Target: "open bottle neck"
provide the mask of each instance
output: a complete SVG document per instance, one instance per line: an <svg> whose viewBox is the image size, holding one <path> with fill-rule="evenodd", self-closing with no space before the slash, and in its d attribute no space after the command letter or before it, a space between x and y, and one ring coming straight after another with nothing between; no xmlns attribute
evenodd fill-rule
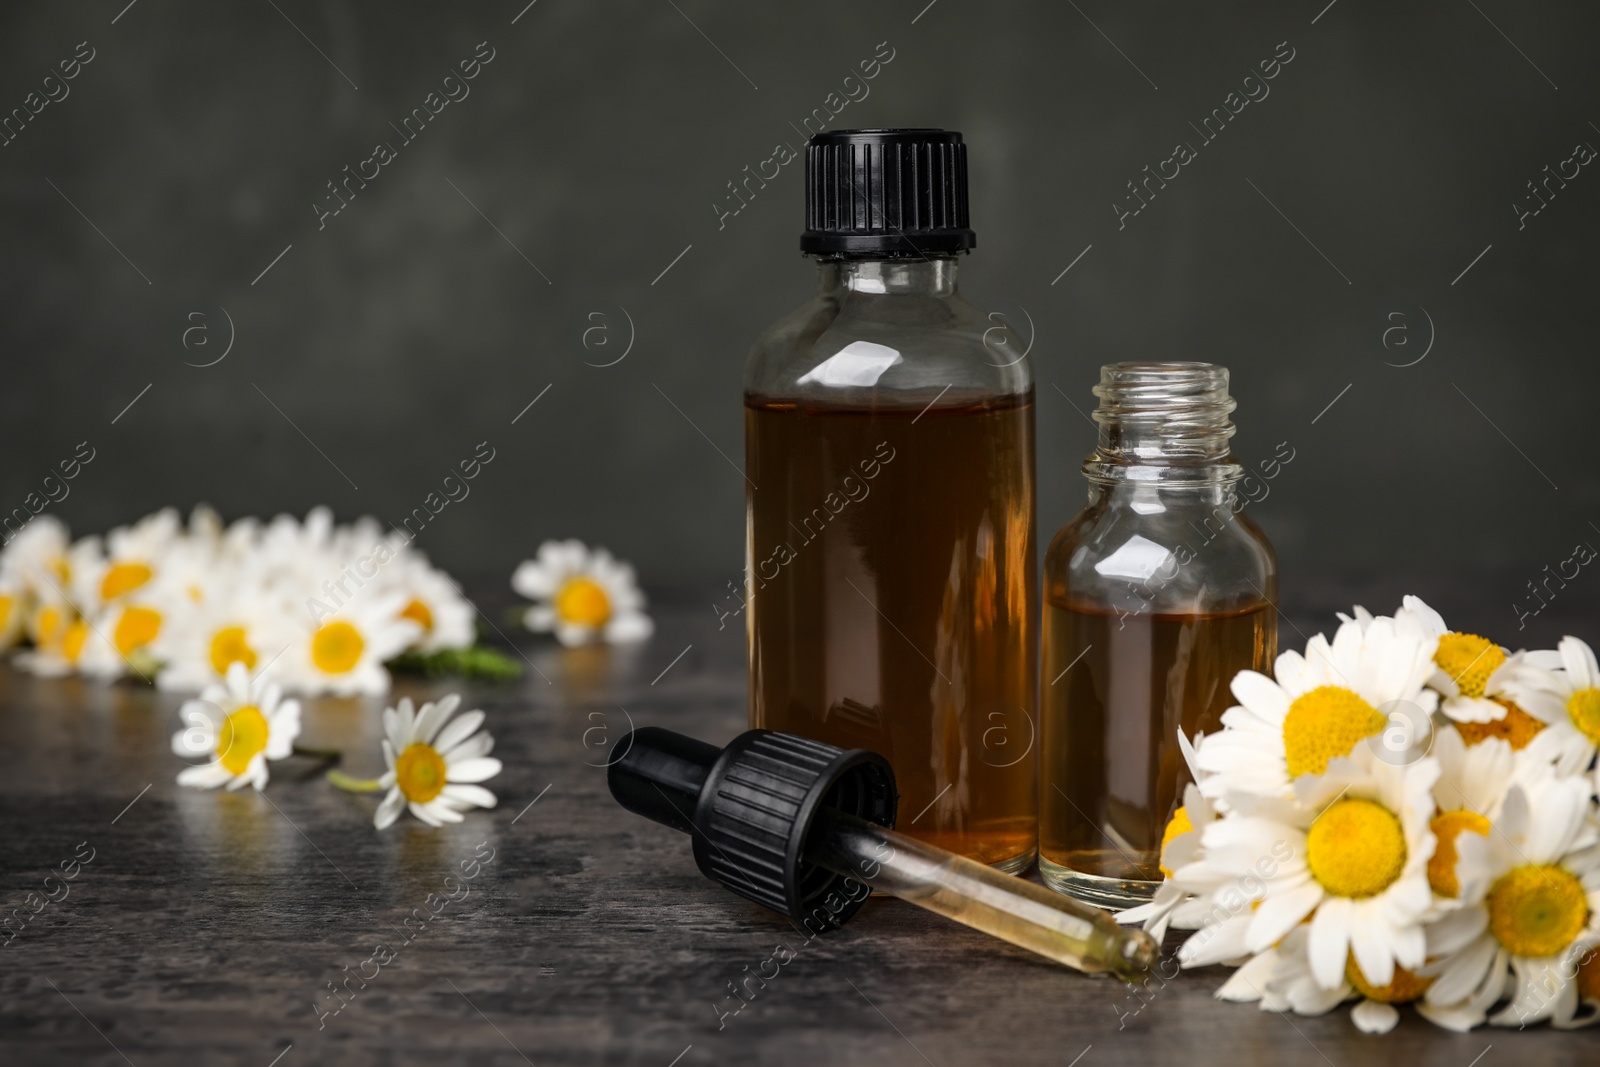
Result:
<svg viewBox="0 0 1600 1067"><path fill-rule="evenodd" d="M1102 367L1100 383L1093 389L1100 402L1093 416L1099 430L1097 446L1082 466L1090 482L1108 486L1123 483L1168 489L1227 487L1242 477L1243 469L1231 453L1230 441L1236 429L1228 417L1237 405L1228 392L1227 368L1204 363L1147 361L1114 364Z"/></svg>
<svg viewBox="0 0 1600 1067"><path fill-rule="evenodd" d="M831 257L818 259L819 282L822 293L850 292L871 295L908 295L947 297L955 294L957 262L954 257L907 258L877 259Z"/></svg>

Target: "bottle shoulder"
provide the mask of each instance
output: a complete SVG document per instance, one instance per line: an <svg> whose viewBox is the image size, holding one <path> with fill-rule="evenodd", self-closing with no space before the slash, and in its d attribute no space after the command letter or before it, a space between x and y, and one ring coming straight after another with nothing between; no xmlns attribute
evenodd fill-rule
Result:
<svg viewBox="0 0 1600 1067"><path fill-rule="evenodd" d="M1270 540L1244 509L1245 498L1225 491L1209 501L1147 502L1141 507L1102 501L1091 503L1065 524L1052 540L1044 558L1045 596L1057 603L1076 603L1136 612L1214 610L1276 598L1277 562Z"/></svg>
<svg viewBox="0 0 1600 1067"><path fill-rule="evenodd" d="M755 340L746 365L745 389L748 396L766 399L800 399L832 404L874 406L924 402L942 391L947 403L1029 392L1033 383L1024 340L997 316L988 316L958 293L882 295L839 289L820 293L774 323Z"/></svg>

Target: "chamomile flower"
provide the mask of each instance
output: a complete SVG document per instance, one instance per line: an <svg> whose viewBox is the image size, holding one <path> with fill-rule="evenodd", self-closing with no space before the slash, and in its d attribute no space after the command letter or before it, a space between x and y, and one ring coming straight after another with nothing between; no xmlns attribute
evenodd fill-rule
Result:
<svg viewBox="0 0 1600 1067"><path fill-rule="evenodd" d="M174 735L172 745L175 754L187 757L211 755L211 762L184 770L177 776L177 784L199 788L213 788L226 784L231 791L249 783L259 790L268 782L267 761L289 757L300 730L300 702L282 699L280 686L259 675L253 677L243 664L236 662L229 667L224 684L208 686L197 698L184 703L180 713L188 726Z"/></svg>
<svg viewBox="0 0 1600 1067"><path fill-rule="evenodd" d="M1307 956L1316 983L1330 991L1344 981L1346 958L1352 955L1374 986L1393 981L1396 965L1414 970L1424 964L1424 924L1433 902L1426 866L1436 844L1428 822L1435 809L1431 790L1439 775L1439 764L1427 756L1407 764L1389 763L1365 745L1357 745L1348 757L1334 758L1323 773L1300 778L1289 798L1229 797L1235 809L1203 829L1204 867L1229 879L1259 878L1254 907L1242 929L1241 948L1254 955L1273 947L1302 921L1310 923ZM1178 956L1185 966L1198 966L1205 943L1190 939ZM1278 850L1285 857L1264 874L1259 861Z"/></svg>
<svg viewBox="0 0 1600 1067"><path fill-rule="evenodd" d="M358 595L329 614L298 611L293 616L299 630L282 658L287 686L301 693L331 693L336 695L381 694L387 691L391 680L383 663L403 650L415 640L421 629L413 620L400 616L406 601L403 593Z"/></svg>
<svg viewBox="0 0 1600 1067"><path fill-rule="evenodd" d="M1593 762L1600 743L1600 667L1590 646L1579 638L1568 636L1562 639L1556 653L1534 654L1535 665L1553 668L1536 672L1524 671L1516 687L1515 699L1518 705L1545 725L1528 745L1530 751L1555 764L1558 772L1563 775L1586 772Z"/></svg>
<svg viewBox="0 0 1600 1067"><path fill-rule="evenodd" d="M547 541L540 547L536 559L523 562L514 573L511 584L516 592L538 603L525 612L524 623L531 631L553 631L563 645L574 646L597 640L619 643L641 640L653 633L653 624L643 610L645 602L631 566L614 560L603 547L591 551L576 539L562 542Z"/></svg>
<svg viewBox="0 0 1600 1067"><path fill-rule="evenodd" d="M11 586L18 587L33 602L65 600L72 583L69 556L71 545L65 525L52 515L41 515L31 520L8 542L0 559L0 576Z"/></svg>
<svg viewBox="0 0 1600 1067"><path fill-rule="evenodd" d="M166 625L169 615L165 603L151 598L112 603L90 625L90 632L77 668L84 674L103 679L117 678L131 667L135 673L148 676L144 666L153 665L148 654L149 647L159 636Z"/></svg>
<svg viewBox="0 0 1600 1067"><path fill-rule="evenodd" d="M152 582L166 562L167 555L180 540L181 528L176 509L168 508L148 516L131 526L113 529L106 539L104 557L97 559L87 553L82 557L83 566L74 566L73 578L77 587L77 599L88 610L97 605L107 604L135 593Z"/></svg>
<svg viewBox="0 0 1600 1067"><path fill-rule="evenodd" d="M158 688L181 691L196 691L223 678L234 663L241 663L249 671L261 670L272 664L296 637L294 624L282 602L259 583L247 583L237 588L214 593L161 633L151 648L163 665L157 680Z"/></svg>
<svg viewBox="0 0 1600 1067"><path fill-rule="evenodd" d="M1497 1025L1520 1026L1547 1019L1558 1028L1589 1020L1578 1018L1580 964L1600 943L1600 830L1596 829L1591 783L1583 777L1520 777L1506 794L1501 814L1488 838L1462 837L1457 844L1461 907L1447 912L1427 929L1427 953L1436 960L1423 973L1437 977L1425 996L1431 1019L1460 1030L1479 1024L1503 994L1511 1001L1488 1020Z"/></svg>
<svg viewBox="0 0 1600 1067"><path fill-rule="evenodd" d="M406 807L420 820L434 827L463 820L462 812L474 807L493 808L498 801L493 793L478 784L500 773L502 762L488 755L494 745L491 735L479 729L485 717L481 710L472 710L451 721L461 698L452 694L435 703L425 703L415 713L409 697L382 713L385 733L383 748L388 770L376 783L389 791L375 813L374 825L381 831L391 825Z"/></svg>
<svg viewBox="0 0 1600 1067"><path fill-rule="evenodd" d="M41 677L60 677L76 672L91 634L90 624L66 602L50 602L37 605L27 623L33 648L21 652L16 659L17 666Z"/></svg>
<svg viewBox="0 0 1600 1067"><path fill-rule="evenodd" d="M442 649L471 647L475 638L475 609L448 575L432 567L418 555L397 559L391 566L396 568L390 587L405 594L407 598L399 614L417 624L421 630L412 647L419 651L430 652Z"/></svg>
<svg viewBox="0 0 1600 1067"><path fill-rule="evenodd" d="M1358 611L1358 617L1344 620L1331 643L1319 634L1309 640L1304 656L1291 650L1277 657L1273 679L1254 671L1240 671L1230 686L1239 703L1223 714L1224 729L1207 737L1198 749L1197 763L1208 775L1201 787L1213 799L1236 792L1269 797L1288 797L1299 776L1322 774L1332 761L1380 736L1387 755L1403 759L1406 751L1425 744L1430 716L1437 704L1437 695L1423 688L1433 671L1432 657L1437 644L1414 620L1371 616Z"/></svg>
<svg viewBox="0 0 1600 1067"><path fill-rule="evenodd" d="M1485 723L1503 719L1507 709L1496 698L1511 700L1514 695L1514 686L1525 665L1523 652L1509 653L1499 645L1481 636L1450 630L1439 613L1415 596L1406 596L1397 617L1414 619L1423 632L1438 643L1433 655L1434 669L1427 684L1441 696L1440 711L1456 722Z"/></svg>

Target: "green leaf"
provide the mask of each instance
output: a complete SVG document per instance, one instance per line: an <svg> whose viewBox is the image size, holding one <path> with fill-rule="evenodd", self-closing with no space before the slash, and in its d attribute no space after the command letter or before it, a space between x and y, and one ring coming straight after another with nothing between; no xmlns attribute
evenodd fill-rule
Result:
<svg viewBox="0 0 1600 1067"><path fill-rule="evenodd" d="M435 677L450 675L499 681L515 679L522 674L520 665L499 650L480 645L468 648L444 649L428 653L406 652L388 662L387 666L394 671Z"/></svg>

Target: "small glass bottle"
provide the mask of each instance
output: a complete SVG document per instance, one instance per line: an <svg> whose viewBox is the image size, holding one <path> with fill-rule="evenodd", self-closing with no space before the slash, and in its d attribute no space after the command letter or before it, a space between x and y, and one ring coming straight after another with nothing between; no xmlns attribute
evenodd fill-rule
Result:
<svg viewBox="0 0 1600 1067"><path fill-rule="evenodd" d="M901 832L1012 872L1031 864L1037 841L1036 708L1037 663L1033 384L1021 341L960 296L956 287L957 257L976 243L967 218L965 147L958 133L940 130L864 130L821 133L807 146L807 228L800 247L818 260L819 292L756 341L745 376L748 641L751 726L799 734L839 746L875 750L891 762L900 790Z"/></svg>
<svg viewBox="0 0 1600 1067"><path fill-rule="evenodd" d="M1164 831L1179 806L1190 775L1177 736L1215 732L1232 701L1230 682L1239 669L1269 670L1276 653L1276 560L1267 538L1246 514L1238 485L1246 471L1230 451L1233 409L1226 368L1196 362L1132 362L1103 366L1097 388L1099 442L1082 467L1089 482L1089 502L1054 538L1044 564L1040 866L1045 881L1057 890L1102 906L1127 907L1149 900L1162 879L1160 852Z"/></svg>

